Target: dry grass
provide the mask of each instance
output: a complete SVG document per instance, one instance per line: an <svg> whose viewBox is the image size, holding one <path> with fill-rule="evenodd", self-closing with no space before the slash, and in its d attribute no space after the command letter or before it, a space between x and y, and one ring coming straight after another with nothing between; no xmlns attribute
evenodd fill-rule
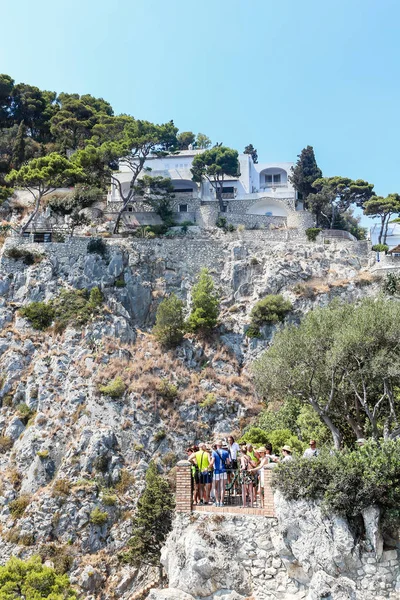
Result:
<svg viewBox="0 0 400 600"><path fill-rule="evenodd" d="M203 367L195 370L186 366L179 349L166 352L158 345L152 336L141 334L140 343L133 347L127 347L117 350L112 342L107 342L95 358L99 368L95 381L96 386L104 385L118 376L122 378L127 390L137 396L137 402L148 406L153 404L158 409L167 411L171 403L178 402L201 403L204 399L205 389L210 383L215 387L217 397L230 401L254 406L253 386L248 374L240 368L234 356L225 348L219 345L216 350L216 340L203 341ZM163 398L160 384L165 380L177 388L176 400Z"/></svg>

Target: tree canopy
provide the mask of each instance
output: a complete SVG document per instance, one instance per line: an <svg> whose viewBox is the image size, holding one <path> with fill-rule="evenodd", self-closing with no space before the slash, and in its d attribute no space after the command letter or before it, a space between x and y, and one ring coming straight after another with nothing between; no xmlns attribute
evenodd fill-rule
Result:
<svg viewBox="0 0 400 600"><path fill-rule="evenodd" d="M344 177L334 176L336 177L320 178L314 181L313 185L319 196L320 200L325 199L324 209L319 209L321 214L325 216L329 222L329 227L333 228L336 218L347 211L352 204L362 208L366 201L375 195L373 189L374 185L360 179L354 180ZM314 198L309 200L313 202Z"/></svg>
<svg viewBox="0 0 400 600"><path fill-rule="evenodd" d="M25 598L25 600L37 600L41 599L56 600L76 600L77 596L70 586L69 580L67 575L60 575L52 568L43 565L39 556L34 556L25 562L13 556L4 566L0 566L0 600L13 600L17 598Z"/></svg>
<svg viewBox="0 0 400 600"><path fill-rule="evenodd" d="M301 194L304 201L307 202L308 195L315 192L314 181L322 177L322 170L318 167L313 148L312 146L305 147L298 156L297 164L292 169L292 173L289 177L289 179L297 191Z"/></svg>
<svg viewBox="0 0 400 600"><path fill-rule="evenodd" d="M31 222L36 216L39 210L41 201L44 196L52 192L57 188L69 186L78 181L83 176L83 172L80 168L63 156L57 153L53 153L43 157L34 159L27 164L23 166L18 170L12 170L6 178L6 181L12 185L27 189L32 195L34 199L34 208L30 216L22 228L22 232L25 231Z"/></svg>
<svg viewBox="0 0 400 600"><path fill-rule="evenodd" d="M224 181L226 177L238 178L240 175L240 170L238 156L238 152L230 148L222 146L216 146L194 157L191 170L193 181L200 183L204 180L208 181L214 189L222 212L223 208L223 201L222 197Z"/></svg>
<svg viewBox="0 0 400 600"><path fill-rule="evenodd" d="M400 213L400 194L394 193L389 195L386 197L374 196L364 203L364 214L373 218L380 218L381 222L378 240L379 245L380 243L386 244L386 241L389 223L393 215Z"/></svg>
<svg viewBox="0 0 400 600"><path fill-rule="evenodd" d="M364 299L360 304L343 304L333 303L325 308L318 308L308 313L298 326L293 324L287 325L275 335L272 346L254 363L254 373L257 387L268 402L286 397L293 397L311 406L330 430L336 447L340 447L346 429L351 428L355 437L363 437L370 433L376 440L380 437L391 438L399 436L400 400L397 393L400 382L400 304L381 299Z"/></svg>
<svg viewBox="0 0 400 600"><path fill-rule="evenodd" d="M250 144L246 146L244 150L244 154L249 154L252 158L254 164L257 164L258 162L258 156L257 151L252 144Z"/></svg>

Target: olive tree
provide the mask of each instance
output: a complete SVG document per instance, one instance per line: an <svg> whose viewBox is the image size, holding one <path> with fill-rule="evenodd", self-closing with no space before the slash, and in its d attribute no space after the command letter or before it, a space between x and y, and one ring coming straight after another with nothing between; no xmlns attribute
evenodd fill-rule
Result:
<svg viewBox="0 0 400 600"><path fill-rule="evenodd" d="M380 437L393 438L400 434L399 421L400 407L396 391L400 383L400 305L391 301L366 299L358 305L332 303L329 307L316 309L307 314L299 325L289 324L275 335L272 346L252 365L258 390L268 402L285 397L293 397L311 406L330 430L336 449L341 446L345 429L350 427L357 438L370 432L376 440Z"/></svg>

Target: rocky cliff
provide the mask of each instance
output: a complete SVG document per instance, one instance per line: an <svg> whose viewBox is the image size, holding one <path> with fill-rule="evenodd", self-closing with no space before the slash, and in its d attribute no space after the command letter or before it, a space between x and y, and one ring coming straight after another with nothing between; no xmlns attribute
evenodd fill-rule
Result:
<svg viewBox="0 0 400 600"><path fill-rule="evenodd" d="M384 551L375 545L373 535L361 543L356 540L346 519L323 515L318 504L301 501L287 502L276 492L275 499L277 519L244 515L236 516L194 513L190 516L178 515L175 520L174 527L163 550L162 561L168 575L169 590L153 589L148 600L218 600L245 600L250 597L256 600L395 600L400 594L400 559L397 549ZM373 531L374 511L364 516L367 531Z"/></svg>
<svg viewBox="0 0 400 600"><path fill-rule="evenodd" d="M0 514L1 558L3 562L13 553L24 557L39 551L47 561L63 561L73 580L89 598L127 598L143 584L137 571L120 565L116 555L131 536L130 521L149 460L154 458L167 474L190 442L217 432L239 431L259 409L247 371L247 365L269 342L273 331L266 327L263 340L245 337L250 311L255 302L269 293L283 293L295 306L290 318L295 320L316 304L324 304L335 297L353 299L376 292L378 284L368 271L368 252L365 244L318 245L299 240L272 239L269 232L245 232L241 234L215 234L196 238L108 241L106 254L87 253L87 240L80 238L65 243L29 244L10 238L2 248L0 268L0 396L2 404L0 414ZM178 350L164 354L149 333L160 298L173 290L189 304L191 287L202 265L209 268L221 293L221 324L213 339L206 342L189 336ZM98 314L81 325L70 320L66 329L34 330L18 311L30 302L60 298L61 291L100 287L105 299ZM116 398L100 393L100 388L119 376L123 381L123 394ZM35 254L33 265L11 256L10 249L15 245ZM105 515L101 524L92 514L97 508Z"/></svg>

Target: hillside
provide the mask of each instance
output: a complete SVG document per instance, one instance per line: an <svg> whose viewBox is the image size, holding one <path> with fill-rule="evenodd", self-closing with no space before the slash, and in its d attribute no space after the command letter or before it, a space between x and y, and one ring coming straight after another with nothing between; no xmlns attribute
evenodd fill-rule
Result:
<svg viewBox="0 0 400 600"><path fill-rule="evenodd" d="M74 582L94 598L127 598L140 584L132 568L121 566L116 556L131 536L130 518L144 483L144 474L150 460L155 459L161 470L173 480L173 465L185 455L184 448L200 438L210 439L214 433L239 433L261 409L248 370L249 363L267 346L274 328L265 327L263 339L251 339L244 334L253 305L268 293L280 293L294 303L289 320L297 320L315 305L323 305L336 297L350 301L376 292L379 286L367 269L368 257L366 245L348 243L323 246L298 240L282 242L243 233L227 235L216 233L207 237L172 240L107 240L105 256L87 252L88 239L81 238L62 244L24 244L17 247L35 254L35 263L27 266L21 259L11 258L15 238L9 238L2 249L0 286L2 331L0 343L1 400L1 444L0 467L2 482L0 515L2 562L14 553L23 558L39 551L44 558L69 556L68 569ZM208 266L221 295L220 327L208 341L189 334L178 349L164 352L150 333L158 303L166 293L175 292L188 303L194 279L201 267ZM60 298L65 323L42 332L33 329L18 310L28 303ZM98 287L104 296L99 309L82 324L82 314L76 310L76 291ZM114 382L120 377L120 388L112 397L100 388ZM106 514L103 525L94 523L92 511L97 507ZM87 564L97 575L87 578Z"/></svg>

